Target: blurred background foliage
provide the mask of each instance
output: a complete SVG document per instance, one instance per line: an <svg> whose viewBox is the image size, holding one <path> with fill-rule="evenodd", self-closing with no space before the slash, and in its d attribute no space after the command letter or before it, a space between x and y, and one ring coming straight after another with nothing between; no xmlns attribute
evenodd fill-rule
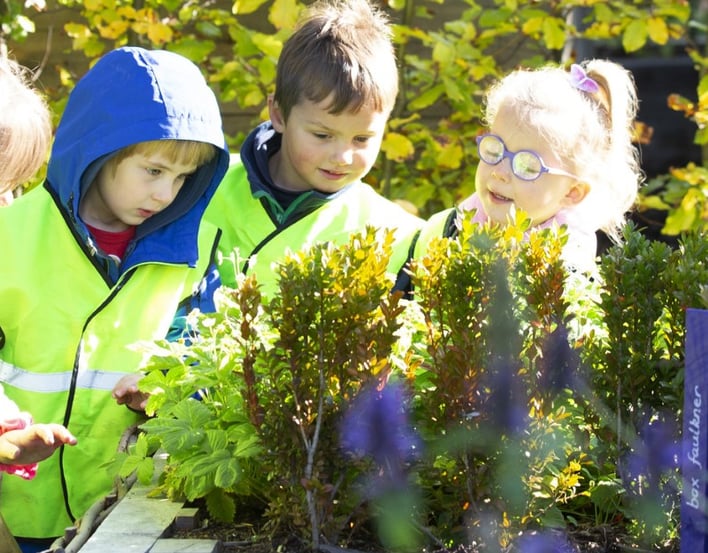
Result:
<svg viewBox="0 0 708 553"><path fill-rule="evenodd" d="M589 57L613 57L634 71L642 101L637 135L648 179L636 217L656 238L672 242L671 236L704 227L707 219L706 189L708 176L703 151L708 141L706 95L706 7L704 1L668 0L640 1L538 0L381 0L394 25L401 73L401 92L378 163L366 179L382 193L426 217L461 200L473 191L476 156L474 137L480 130L479 107L485 86L517 65L536 66L550 61L568 64ZM128 44L177 51L199 64L221 101L230 145L237 152L245 132L266 116L266 99L273 86L278 54L305 3L295 0L49 0L0 0L0 54L11 55L38 72L38 81L50 99L58 119L69 91L91 62L111 48ZM682 70L677 79L671 71Z"/></svg>

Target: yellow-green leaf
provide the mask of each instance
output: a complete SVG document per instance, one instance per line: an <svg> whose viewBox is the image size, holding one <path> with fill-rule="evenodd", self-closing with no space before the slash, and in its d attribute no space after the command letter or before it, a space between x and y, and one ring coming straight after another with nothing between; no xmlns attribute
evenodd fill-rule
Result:
<svg viewBox="0 0 708 553"><path fill-rule="evenodd" d="M432 56L434 61L441 64L442 66L446 66L454 62L455 56L455 49L451 45L447 43L442 41L438 41L433 48Z"/></svg>
<svg viewBox="0 0 708 553"><path fill-rule="evenodd" d="M180 54L197 63L200 63L206 60L210 53L214 51L215 47L215 43L210 40L197 40L193 38L184 38L179 40L170 42L169 46L169 50Z"/></svg>
<svg viewBox="0 0 708 553"><path fill-rule="evenodd" d="M646 44L648 31L646 22L635 19L626 26L622 39L623 48L627 52L633 52L639 50Z"/></svg>
<svg viewBox="0 0 708 553"><path fill-rule="evenodd" d="M86 38L91 36L91 32L87 26L81 24L73 23L68 23L64 25L64 29L68 36L72 38Z"/></svg>
<svg viewBox="0 0 708 553"><path fill-rule="evenodd" d="M640 202L642 207L648 209L662 210L663 211L668 210L670 206L665 202L658 196L649 196L641 199Z"/></svg>
<svg viewBox="0 0 708 553"><path fill-rule="evenodd" d="M543 24L545 18L539 17L532 17L524 22L522 26L522 31L527 35L531 36L535 36L542 30Z"/></svg>
<svg viewBox="0 0 708 553"><path fill-rule="evenodd" d="M668 235L677 235L686 230L691 228L692 225L695 220L696 214L694 210L686 210L680 208L668 214L665 224L661 232Z"/></svg>
<svg viewBox="0 0 708 553"><path fill-rule="evenodd" d="M129 22L124 20L119 20L111 22L109 25L100 28L100 33L101 37L115 40L124 35L129 27Z"/></svg>
<svg viewBox="0 0 708 553"><path fill-rule="evenodd" d="M265 99L263 93L259 89L255 88L249 91L243 98L244 107L251 107L260 105Z"/></svg>
<svg viewBox="0 0 708 553"><path fill-rule="evenodd" d="M103 0L84 0L83 5L84 9L88 12L97 12L101 10L104 6Z"/></svg>
<svg viewBox="0 0 708 553"><path fill-rule="evenodd" d="M274 58L278 57L282 48L282 41L278 40L275 36L261 33L254 33L252 37L254 45L263 53L266 55Z"/></svg>
<svg viewBox="0 0 708 553"><path fill-rule="evenodd" d="M411 157L415 150L411 141L405 136L399 133L393 132L388 132L384 138L381 148L387 158L396 161L403 161Z"/></svg>
<svg viewBox="0 0 708 553"><path fill-rule="evenodd" d="M547 17L543 23L543 35L546 46L550 49L563 49L567 37L563 26L560 19L551 17Z"/></svg>
<svg viewBox="0 0 708 553"><path fill-rule="evenodd" d="M608 3L601 2L597 3L593 6L594 15L594 19L599 22L611 22L614 18L613 12Z"/></svg>
<svg viewBox="0 0 708 553"><path fill-rule="evenodd" d="M666 21L660 17L650 17L647 22L648 33L651 40L658 44L662 45L667 43L669 38L669 30Z"/></svg>
<svg viewBox="0 0 708 553"><path fill-rule="evenodd" d="M463 151L460 145L456 142L444 145L441 149L436 158L437 163L440 167L445 168L456 169L460 167L463 155Z"/></svg>
<svg viewBox="0 0 708 553"><path fill-rule="evenodd" d="M440 84L427 90L412 100L411 101L408 106L411 111L416 111L427 108L435 103L444 91L444 86Z"/></svg>
<svg viewBox="0 0 708 553"><path fill-rule="evenodd" d="M290 29L294 28L300 13L300 8L296 0L275 0L269 11L269 21L278 29Z"/></svg>
<svg viewBox="0 0 708 553"><path fill-rule="evenodd" d="M162 23L154 23L149 25L147 31L147 35L149 39L153 44L161 46L170 43L173 39L174 33L170 26Z"/></svg>
<svg viewBox="0 0 708 553"><path fill-rule="evenodd" d="M233 4L232 9L232 13L235 15L241 14L241 15L255 12L266 0L236 0Z"/></svg>

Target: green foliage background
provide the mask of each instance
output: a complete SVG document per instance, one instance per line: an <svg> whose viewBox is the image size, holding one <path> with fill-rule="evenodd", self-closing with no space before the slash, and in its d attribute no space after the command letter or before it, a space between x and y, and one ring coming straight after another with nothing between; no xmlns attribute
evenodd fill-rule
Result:
<svg viewBox="0 0 708 553"><path fill-rule="evenodd" d="M569 63L573 60L575 40L582 39L599 44L612 44L618 50L634 55L649 47L660 50L675 45L686 47L696 64L696 69L703 76L707 64L701 44L705 42L704 14L697 12L687 0L620 1L572 0L455 0L384 0L381 4L394 21L401 74L401 92L378 163L367 179L386 196L404 202L425 217L454 204L472 192L477 161L474 138L479 129L480 97L488 83L519 63L532 67L550 61ZM297 0L212 0L204 3L191 0L5 0L0 3L0 51L22 51L23 44L35 40L35 20L44 14L70 8L70 17L61 30L71 38L71 50L86 57L86 65L112 47L130 44L176 51L199 63L222 103L248 114L248 128L265 117L266 97L272 90L277 59L284 39L289 35L304 4ZM703 227L706 219L706 168L690 165L660 176L646 191L642 207L670 210L666 231L672 234ZM695 100L673 97L670 104L697 122L697 143L707 143L705 92L708 82L702 79ZM43 67L45 76L55 70L59 86L48 91L58 118L69 90L83 70L64 67ZM237 151L246 129L237 129L229 137L232 148ZM442 14L454 14L447 21Z"/></svg>

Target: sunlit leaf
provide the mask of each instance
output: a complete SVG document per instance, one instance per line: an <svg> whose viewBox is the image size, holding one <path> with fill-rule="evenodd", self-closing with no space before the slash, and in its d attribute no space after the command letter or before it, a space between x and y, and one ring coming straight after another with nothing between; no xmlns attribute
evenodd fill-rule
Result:
<svg viewBox="0 0 708 553"><path fill-rule="evenodd" d="M163 45L170 42L173 36L173 31L169 26L162 23L156 23L149 26L147 32L148 37L154 44L159 45Z"/></svg>
<svg viewBox="0 0 708 553"><path fill-rule="evenodd" d="M405 136L399 133L393 132L389 132L385 136L381 146L381 150L385 154L387 158L396 161L403 161L411 157L414 153L415 149L413 143Z"/></svg>
<svg viewBox="0 0 708 553"><path fill-rule="evenodd" d="M669 108L675 111L682 111L687 117L692 116L695 111L695 104L690 100L678 94L670 94L667 99L667 104Z"/></svg>
<svg viewBox="0 0 708 553"><path fill-rule="evenodd" d="M154 474L154 461L152 457L146 457L137 464L136 471L137 476L140 482L150 482Z"/></svg>
<svg viewBox="0 0 708 553"><path fill-rule="evenodd" d="M428 107L434 104L440 97L444 91L444 87L441 83L426 90L421 94L411 100L408 107L412 111L420 110Z"/></svg>
<svg viewBox="0 0 708 553"><path fill-rule="evenodd" d="M186 57L196 63L204 62L214 50L216 46L214 42L210 40L200 40L190 37L185 37L169 43L167 47L169 50L180 54Z"/></svg>
<svg viewBox="0 0 708 553"><path fill-rule="evenodd" d="M696 212L691 209L678 208L668 214L662 232L665 234L674 236L691 228L691 227L696 219Z"/></svg>
<svg viewBox="0 0 708 553"><path fill-rule="evenodd" d="M452 169L459 167L464 153L461 145L457 142L451 142L451 143L444 145L437 156L436 160L440 166Z"/></svg>
<svg viewBox="0 0 708 553"><path fill-rule="evenodd" d="M553 18L549 17L544 20L543 25L543 32L544 42L549 49L562 49L567 38L564 27L561 20L557 18Z"/></svg>
<svg viewBox="0 0 708 553"><path fill-rule="evenodd" d="M622 44L625 51L629 53L639 50L646 44L648 33L647 23L637 19L629 23L625 29L622 38Z"/></svg>
<svg viewBox="0 0 708 553"><path fill-rule="evenodd" d="M125 20L117 20L112 22L108 25L100 28L100 33L102 37L115 40L124 35L130 26L130 22Z"/></svg>
<svg viewBox="0 0 708 553"><path fill-rule="evenodd" d="M275 0L269 10L268 19L276 29L293 29L297 22L300 12L299 6L297 0Z"/></svg>
<svg viewBox="0 0 708 553"><path fill-rule="evenodd" d="M455 58L455 50L453 46L448 43L441 41L437 41L433 48L432 54L432 58L435 62L439 63L443 66L453 63Z"/></svg>
<svg viewBox="0 0 708 553"><path fill-rule="evenodd" d="M667 24L664 18L658 17L650 17L647 22L649 38L656 43L662 45L667 43L669 39L669 32Z"/></svg>
<svg viewBox="0 0 708 553"><path fill-rule="evenodd" d="M252 13L259 9L261 5L265 3L266 0L235 0L232 7L232 13L235 15L240 15Z"/></svg>
<svg viewBox="0 0 708 553"><path fill-rule="evenodd" d="M654 209L663 211L668 210L670 206L665 202L658 196L652 195L653 196L648 196L641 199L641 206L647 209Z"/></svg>
<svg viewBox="0 0 708 553"><path fill-rule="evenodd" d="M252 36L253 42L258 48L262 52L266 55L276 58L278 57L282 48L282 41L274 36L261 33L254 33Z"/></svg>

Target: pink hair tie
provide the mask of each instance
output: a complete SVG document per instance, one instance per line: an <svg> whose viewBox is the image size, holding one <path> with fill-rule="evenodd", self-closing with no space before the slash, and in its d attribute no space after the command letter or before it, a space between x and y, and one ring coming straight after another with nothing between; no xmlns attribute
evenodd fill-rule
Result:
<svg viewBox="0 0 708 553"><path fill-rule="evenodd" d="M577 89L587 93L593 94L598 92L600 87L596 81L587 75L586 71L578 64L572 64L570 69L569 80L572 86Z"/></svg>
<svg viewBox="0 0 708 553"><path fill-rule="evenodd" d="M9 474L18 476L26 480L31 480L36 476L37 468L37 463L30 465L8 465L0 464L0 472L5 472Z"/></svg>

